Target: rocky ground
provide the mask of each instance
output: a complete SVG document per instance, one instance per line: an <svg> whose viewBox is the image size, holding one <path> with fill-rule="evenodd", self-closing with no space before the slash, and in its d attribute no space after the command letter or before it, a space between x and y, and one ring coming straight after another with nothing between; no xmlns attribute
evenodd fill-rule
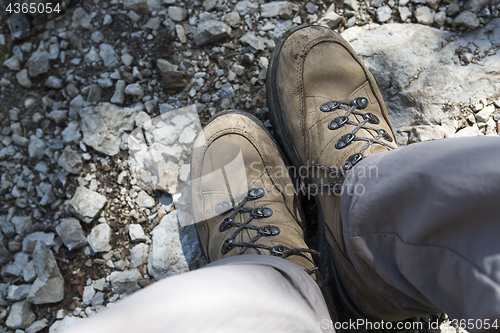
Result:
<svg viewBox="0 0 500 333"><path fill-rule="evenodd" d="M201 1L151 0L87 0L60 2L65 12L55 15L11 16L5 11L8 1L2 4L0 39L0 125L0 332L58 332L104 309L120 298L165 277L205 265L193 226L180 227L170 193L165 192L183 178L189 162L180 152L164 191L144 186L131 170L129 156L129 136L132 130L180 107L193 105L203 124L215 113L232 108L249 111L269 125L265 100L265 83L269 57L279 36L293 26L305 23L325 25L340 32L350 42L372 71L384 95L401 145L445 137L483 135L498 135L500 115L500 34L499 1L409 0L352 0L329 2L318 0L313 2L210 0ZM184 131L180 136L188 145L194 138Z"/></svg>

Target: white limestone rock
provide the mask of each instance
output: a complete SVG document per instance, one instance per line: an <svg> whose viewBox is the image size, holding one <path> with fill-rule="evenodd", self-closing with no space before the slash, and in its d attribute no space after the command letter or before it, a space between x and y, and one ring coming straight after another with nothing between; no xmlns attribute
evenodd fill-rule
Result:
<svg viewBox="0 0 500 333"><path fill-rule="evenodd" d="M81 323L85 319L78 317L71 316L67 316L62 319L63 320L58 320L54 322L51 326L49 330L49 333L62 333L68 330L68 329Z"/></svg>
<svg viewBox="0 0 500 333"><path fill-rule="evenodd" d="M81 186L77 188L77 189L74 195L69 204L68 209L70 213L71 213L81 221L86 223L90 223L96 218L97 218L102 211L107 201L106 197L94 191L93 191Z"/></svg>
<svg viewBox="0 0 500 333"><path fill-rule="evenodd" d="M137 224L130 224L129 227L129 235L132 242L143 242L147 241L147 237L145 234L143 229L141 225Z"/></svg>
<svg viewBox="0 0 500 333"><path fill-rule="evenodd" d="M120 150L120 145L123 134L127 131L131 131L134 127L134 121L138 113L142 110L140 106L122 108L113 104L107 103L101 103L94 107L89 107L81 109L79 113L81 118L81 128L83 135L82 141L96 150L110 156L116 155Z"/></svg>
<svg viewBox="0 0 500 333"><path fill-rule="evenodd" d="M142 265L147 263L149 255L149 245L142 243L136 245L130 249L131 256L130 267L131 268L136 268Z"/></svg>
<svg viewBox="0 0 500 333"><path fill-rule="evenodd" d="M14 329L24 329L30 326L35 319L35 315L31 309L31 304L26 301L22 301L13 304L10 311L9 315L5 323L9 328Z"/></svg>
<svg viewBox="0 0 500 333"><path fill-rule="evenodd" d="M131 294L141 288L138 283L142 276L137 268L133 268L135 269L126 270L122 272L118 272L116 271L111 273L108 277L112 287L113 293L124 294Z"/></svg>
<svg viewBox="0 0 500 333"><path fill-rule="evenodd" d="M196 262L201 256L201 249L199 245L196 231L194 225L189 225L185 227L180 227L177 218L177 212L175 211L163 217L159 225L154 228L152 232L152 240L150 252L148 260L148 273L157 280L173 275L188 271L196 266Z"/></svg>
<svg viewBox="0 0 500 333"><path fill-rule="evenodd" d="M107 252L111 250L111 245L109 244L111 236L111 229L107 223L101 223L94 227L89 235L88 234L87 240L93 251L97 253L102 252Z"/></svg>
<svg viewBox="0 0 500 333"><path fill-rule="evenodd" d="M385 24L380 26L372 25L349 28L341 34L351 45L374 76L386 103L392 123L396 130L403 126L439 124L444 119L453 118L453 109L443 107L450 101L457 105L461 103L468 105L472 99L474 101L496 97L500 88L500 53L491 53L476 63L471 63L466 66L462 65L455 50L473 44L485 46L481 51L487 53L493 42L500 39L500 19L494 19L484 28L462 35L417 24Z"/></svg>

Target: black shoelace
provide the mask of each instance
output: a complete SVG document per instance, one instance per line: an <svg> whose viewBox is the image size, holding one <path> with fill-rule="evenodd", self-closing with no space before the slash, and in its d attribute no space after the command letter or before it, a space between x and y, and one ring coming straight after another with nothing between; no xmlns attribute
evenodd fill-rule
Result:
<svg viewBox="0 0 500 333"><path fill-rule="evenodd" d="M337 193L341 193L343 181L342 180L316 184L306 184L306 180L313 169L319 169L327 172L330 177L345 177L347 173L351 169L364 158L363 152L375 143L391 149L396 148L382 140L393 142L393 139L386 130L375 127L380 121L377 116L372 113L365 113L358 110L365 109L368 105L368 99L364 97L359 97L354 99L335 101L329 101L320 105L320 111L325 112L331 112L335 110L346 110L345 114L334 119L327 125L330 130L335 130L347 125L351 125L356 127L350 132L342 136L335 144L335 149L342 149L348 146L354 141L365 141L366 143L358 152L350 156L344 163L341 171L338 168L317 164L309 166L305 174L300 175L301 183L299 190L311 194L316 194L321 191ZM375 132L376 136L372 138L356 136L356 133L361 129ZM361 115L363 119L360 123L349 119L349 115Z"/></svg>
<svg viewBox="0 0 500 333"><path fill-rule="evenodd" d="M236 247L241 247L236 255L241 255L249 248L269 250L270 254L284 259L292 255L300 255L305 252L319 257L326 262L321 253L315 250L307 248L289 248L283 245L269 246L257 243L257 241L263 237L271 237L279 235L281 231L279 227L274 225L267 225L259 227L249 223L253 220L266 218L271 216L273 212L271 208L265 207L248 208L244 207L247 202L258 199L264 196L265 192L263 188L251 188L241 202L237 205L227 202L219 203L215 209L218 214L223 213L232 209L233 210L229 217L224 218L219 227L219 232L224 232L231 228L235 227L236 229L233 233L223 244L220 252L224 255ZM256 230L258 234L247 242L236 242L235 239L240 232L245 229ZM235 222L234 219L238 213L250 213L250 216L242 223ZM305 270L308 274L312 274L319 269L315 266L314 268ZM322 287L329 278L327 270L324 283L317 283Z"/></svg>

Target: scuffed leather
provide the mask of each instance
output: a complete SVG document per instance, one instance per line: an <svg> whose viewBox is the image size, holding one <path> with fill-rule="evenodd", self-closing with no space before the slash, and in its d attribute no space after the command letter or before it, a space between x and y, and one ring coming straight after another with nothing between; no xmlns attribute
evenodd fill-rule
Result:
<svg viewBox="0 0 500 333"><path fill-rule="evenodd" d="M223 244L238 228L233 227L223 232L219 232L219 226L223 219L231 214L232 210L217 216L215 209L217 204L231 197L246 193L245 189L261 187L265 190L265 195L259 199L247 202L246 207L253 208L263 206L271 208L274 212L270 217L252 220L251 224L258 226L272 225L280 227L280 235L260 238L257 243L270 246L281 245L291 248L307 248L304 239L304 231L299 209L298 199L286 167L279 151L274 142L262 128L248 117L238 113L228 113L218 117L208 124L197 139L191 165L192 191L193 206L195 210L195 218L199 221L196 225L204 251L209 262L236 255L242 248L236 247L223 256L221 249ZM315 266L309 253L302 256L292 255L286 259L304 269L310 269ZM256 235L257 231L245 229L236 236L236 242L248 242ZM269 254L268 250L249 248L243 254ZM242 223L249 217L249 213L238 213L235 218L235 222ZM243 156L243 170L236 170L237 165L234 161L237 156ZM226 178L221 180L220 175L222 168L226 173Z"/></svg>

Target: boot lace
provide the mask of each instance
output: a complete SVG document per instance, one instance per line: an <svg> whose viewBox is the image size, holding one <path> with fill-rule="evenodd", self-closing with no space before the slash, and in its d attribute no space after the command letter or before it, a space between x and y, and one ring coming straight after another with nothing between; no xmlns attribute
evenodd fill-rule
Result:
<svg viewBox="0 0 500 333"><path fill-rule="evenodd" d="M274 225L256 226L250 223L253 219L263 219L271 216L273 212L271 208L265 207L248 208L243 206L248 202L264 197L265 191L261 188L251 188L243 199L238 205L234 205L234 203L224 202L218 204L215 209L219 215L232 209L232 214L223 220L219 226L219 231L224 232L232 228L236 228L232 235L224 242L220 251L224 255L236 247L242 248L238 251L237 255L243 254L247 249L251 248L268 250L271 255L280 257L284 259L292 255L300 255L304 252L320 257L326 263L321 253L315 250L307 248L289 248L283 245L268 246L256 242L263 237L271 237L279 235L281 231L279 227ZM257 231L257 235L247 242L237 242L235 239L239 233L245 229L253 230ZM250 213L250 216L242 223L234 222L235 216L240 213ZM319 269L315 267L312 269L304 269L308 274L312 274ZM329 279L328 272L326 272L325 280L322 285Z"/></svg>
<svg viewBox="0 0 500 333"><path fill-rule="evenodd" d="M368 107L368 99L364 97L356 97L358 98L335 101L329 101L320 105L320 111L325 112L331 112L335 110L346 110L345 114L334 119L327 125L330 130L336 130L346 125L352 125L356 127L350 132L344 135L335 143L335 148L340 150L348 146L354 141L366 141L359 152L349 156L342 166L342 171L337 168L318 164L312 165L307 168L306 172L300 175L301 185L299 190L317 194L320 190L339 194L341 192L343 181L335 181L317 184L306 184L309 173L313 169L319 169L327 172L330 177L345 177L347 173L351 169L364 158L363 152L375 143L391 149L396 148L380 139L393 143L393 139L386 130L372 126L380 123L379 118L372 113L366 113L359 111ZM360 129L364 129L375 132L376 136L372 138L356 136L356 134ZM360 123L349 119L349 115L361 115L363 119Z"/></svg>

